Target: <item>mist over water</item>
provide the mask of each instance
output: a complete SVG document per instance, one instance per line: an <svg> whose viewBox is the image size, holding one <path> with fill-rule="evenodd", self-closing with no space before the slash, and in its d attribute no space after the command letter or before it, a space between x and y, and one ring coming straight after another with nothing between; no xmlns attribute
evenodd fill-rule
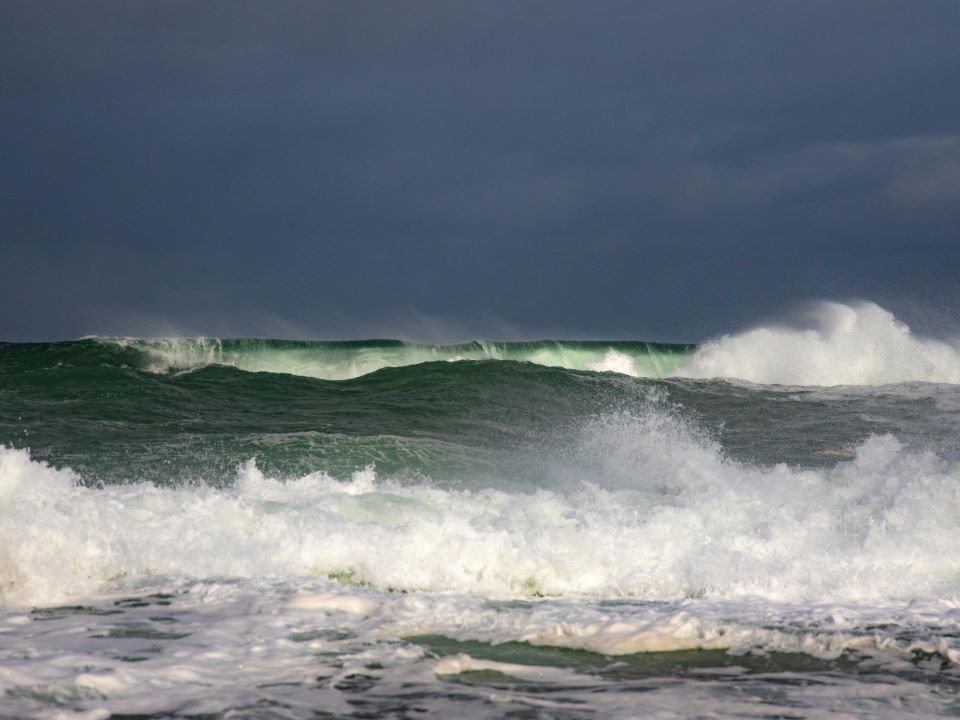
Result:
<svg viewBox="0 0 960 720"><path fill-rule="evenodd" d="M782 688L762 702L764 711L781 714L797 704L825 714L866 693L871 711L895 717L902 707L949 714L960 656L960 552L952 531L960 517L960 357L951 342L919 337L877 305L824 303L799 325L769 325L693 346L601 341L480 342L441 347L383 340L342 343L212 339L92 339L0 347L0 623L0 714L109 713L226 714L257 706L304 718L321 705L348 717L360 697L380 708L424 704L427 713L500 716L537 699L628 717L633 683L649 683L650 703L696 711L697 701L745 714L722 695L721 670L743 687ZM814 696L776 684L788 676L830 685L837 693ZM892 684L909 700L898 707L884 688ZM491 691L506 693L503 706L483 704ZM683 683L687 701L673 697L670 683Z"/></svg>

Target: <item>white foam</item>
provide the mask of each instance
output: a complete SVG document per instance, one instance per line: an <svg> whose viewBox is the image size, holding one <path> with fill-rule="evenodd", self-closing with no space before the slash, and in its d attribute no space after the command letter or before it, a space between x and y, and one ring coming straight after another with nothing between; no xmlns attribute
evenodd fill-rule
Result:
<svg viewBox="0 0 960 720"><path fill-rule="evenodd" d="M915 381L943 383L960 383L960 349L946 342L916 336L887 310L868 302L855 303L821 302L810 313L814 326L802 329L783 327L762 327L705 343L679 371L678 375L700 378L728 377L764 384L800 385L856 385L885 384Z"/></svg>
<svg viewBox="0 0 960 720"><path fill-rule="evenodd" d="M609 349L600 361L588 364L589 369L594 371L603 372L614 372L627 375L635 376L638 374L634 364L631 358L625 354L617 351L613 349Z"/></svg>
<svg viewBox="0 0 960 720"><path fill-rule="evenodd" d="M572 482L558 471L557 486L528 492L487 489L442 489L427 483L404 485L365 469L344 484L320 471L288 482L264 476L252 460L240 468L233 488L161 487L146 483L88 489L70 470L57 470L30 458L26 451L0 447L0 593L7 604L47 604L92 594L141 578L168 577L291 578L328 575L345 583L395 589L470 592L490 597L547 596L624 596L671 599L693 596L729 598L757 595L780 601L827 598L855 601L945 597L960 593L960 546L949 531L960 515L960 463L905 450L894 436L871 437L856 449L855 459L824 470L755 467L725 459L719 448L665 410L655 408L643 415L610 415L587 425L579 453L590 461L591 473Z"/></svg>
<svg viewBox="0 0 960 720"><path fill-rule="evenodd" d="M325 593L299 594L286 603L287 608L314 610L333 610L361 616L370 616L378 607L378 603L367 597L326 592Z"/></svg>
<svg viewBox="0 0 960 720"><path fill-rule="evenodd" d="M499 709L511 705L590 709L605 717L635 717L637 683L645 680L645 708L651 698L678 713L756 714L757 704L739 705L730 683L738 668L709 669L717 658L701 658L693 681L667 667L660 671L668 677L649 677L640 660L641 678L631 677L628 663L618 663L628 681L575 672L575 667L549 667L535 662L577 665L578 658L539 652L498 652L497 645L508 641L587 650L608 655L664 650L726 649L733 653L801 652L829 661L850 650L867 657L878 687L865 676L835 672L813 674L817 693L804 695L808 674L797 670L765 673L777 692L761 709L784 714L797 707L845 712L868 696L879 710L906 707L905 718L921 707L949 709L949 693L938 706L928 685L913 686L884 672L901 667L914 679L924 669L915 664L917 654L937 654L931 665L960 660L957 643L960 609L955 601L865 606L838 603L809 606L771 603L750 597L737 601L688 600L670 603L601 604L572 599L519 603L491 603L475 595L444 593L389 593L313 580L299 582L300 589L291 596L289 584L224 581L167 584L172 593L157 606L155 596L103 608L117 614L54 612L14 626L0 645L0 715L15 717L105 717L109 715L218 714L234 707L261 715L276 702L292 717L311 717L317 706L344 716L356 709L358 699L369 708L396 707L415 695L416 706L439 716L488 717L491 699ZM452 648L453 654L436 658L423 634L491 643L484 653ZM136 636L142 629L165 630L169 637ZM715 682L719 691L711 706L703 689ZM764 678L753 675L747 689L760 693ZM612 669L618 664L596 657L593 661ZM357 694L357 680L372 685ZM458 704L443 705L455 691ZM682 683L686 693L669 693Z"/></svg>
<svg viewBox="0 0 960 720"><path fill-rule="evenodd" d="M267 342L247 341L240 345L206 338L134 339L103 339L139 349L147 355L146 369L155 372L189 371L215 363L249 371L285 373L332 380L350 379L384 368L441 360L518 360L552 367L618 373L639 377L735 378L757 383L814 386L886 384L916 381L960 384L960 345L915 335L888 311L873 303L822 302L812 305L803 327L769 325L704 342L691 357L651 347L631 353L608 347L559 342L501 344L481 341L465 345L422 345L410 343L383 346L309 344L280 347Z"/></svg>
<svg viewBox="0 0 960 720"><path fill-rule="evenodd" d="M437 675L458 675L466 672L487 671L492 671L513 677L539 682L561 681L570 682L570 673L566 670L525 665L478 659L464 653L459 653L452 656L446 657L436 662L434 670Z"/></svg>
<svg viewBox="0 0 960 720"><path fill-rule="evenodd" d="M631 603L599 605L567 600L535 602L528 607L503 608L474 597L424 594L392 597L381 605L378 625L405 636L434 635L495 643L522 641L535 645L583 649L607 655L702 649L727 650L737 653L756 651L806 654L829 661L852 649L869 656L909 659L915 651L936 654L948 660L960 659L960 645L955 634L960 628L960 606L956 600L869 605L837 602L806 604L774 603L755 597L727 600L695 599L669 603Z"/></svg>

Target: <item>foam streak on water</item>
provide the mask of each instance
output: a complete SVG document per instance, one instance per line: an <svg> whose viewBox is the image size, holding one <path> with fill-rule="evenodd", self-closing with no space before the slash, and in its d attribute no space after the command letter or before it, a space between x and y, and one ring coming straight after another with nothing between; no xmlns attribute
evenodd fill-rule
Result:
<svg viewBox="0 0 960 720"><path fill-rule="evenodd" d="M456 594L386 593L316 580L296 584L210 581L168 586L165 591L118 595L84 605L43 609L0 617L0 714L104 718L112 714L171 714L176 716L311 717L318 709L345 717L362 710L374 716L413 713L433 717L508 717L526 708L565 714L571 710L611 717L635 717L638 691L643 693L644 705L672 718L707 712L760 718L804 708L806 716L825 717L840 711L895 718L949 712L956 684L946 666L957 659L956 645L943 638L960 628L960 607L947 603L895 605L868 608L839 604L805 606L773 605L759 601L720 603L705 600L597 605L568 600L544 600L527 604L500 604ZM929 693L931 679L944 691Z"/></svg>

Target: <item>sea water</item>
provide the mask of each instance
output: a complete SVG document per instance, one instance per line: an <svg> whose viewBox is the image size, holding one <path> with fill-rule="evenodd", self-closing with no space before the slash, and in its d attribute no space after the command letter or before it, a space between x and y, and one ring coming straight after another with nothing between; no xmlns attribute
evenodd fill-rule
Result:
<svg viewBox="0 0 960 720"><path fill-rule="evenodd" d="M326 342L107 338L0 346L0 717L87 718L557 717L906 717L960 715L960 353L952 342L919 337L875 304L823 304L805 326L767 326L693 346L630 342L472 343L439 347L391 341Z"/></svg>

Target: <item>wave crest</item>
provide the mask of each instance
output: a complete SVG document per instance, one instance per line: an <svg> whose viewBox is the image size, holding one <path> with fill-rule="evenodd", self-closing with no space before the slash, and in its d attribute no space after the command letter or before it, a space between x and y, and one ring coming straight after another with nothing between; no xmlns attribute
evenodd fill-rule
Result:
<svg viewBox="0 0 960 720"><path fill-rule="evenodd" d="M627 596L670 599L703 595L721 598L758 595L784 602L821 597L862 600L938 597L959 592L960 547L946 531L960 514L960 463L906 451L892 435L872 437L859 446L854 459L820 471L754 466L725 459L719 447L662 409L643 416L613 415L592 422L583 433L582 448L598 458L588 476L527 492L404 484L363 469L343 483L320 471L289 481L266 477L252 460L240 468L233 486L222 490L203 486L160 487L147 483L85 488L69 470L54 470L20 450L0 449L0 591L8 603L47 603L93 594L118 577L299 577L317 575L380 588L468 592L492 596Z"/></svg>
<svg viewBox="0 0 960 720"><path fill-rule="evenodd" d="M428 345L392 340L346 341L340 342L237 339L173 338L164 339L100 338L100 342L114 343L141 352L145 358L142 369L157 373L190 371L209 365L224 365L247 371L284 373L329 380L352 379L384 368L408 366L428 362L447 361L506 360L583 371L610 371L640 377L665 377L673 373L695 347L691 345L675 345L637 341L561 341L501 342L481 341L452 345Z"/></svg>
<svg viewBox="0 0 960 720"><path fill-rule="evenodd" d="M141 353L145 370L161 373L189 371L209 365L228 365L245 371L285 373L330 380L352 379L383 368L406 366L432 361L509 360L582 371L613 372L644 378L731 378L757 383L804 386L865 385L911 382L960 383L960 349L956 344L917 336L891 313L873 303L819 302L809 313L807 328L770 325L710 340L698 346L627 341L572 341L500 342L478 341L456 345L427 345L394 341L307 342L241 339L229 340L194 338L148 339L100 339Z"/></svg>
<svg viewBox="0 0 960 720"><path fill-rule="evenodd" d="M698 378L729 377L765 384L821 386L888 384L915 381L941 383L960 383L960 350L945 342L916 336L890 312L873 303L865 302L850 304L822 301L812 308L813 327L804 329L781 327L761 327L740 334L725 336L702 345L680 372L684 376Z"/></svg>

